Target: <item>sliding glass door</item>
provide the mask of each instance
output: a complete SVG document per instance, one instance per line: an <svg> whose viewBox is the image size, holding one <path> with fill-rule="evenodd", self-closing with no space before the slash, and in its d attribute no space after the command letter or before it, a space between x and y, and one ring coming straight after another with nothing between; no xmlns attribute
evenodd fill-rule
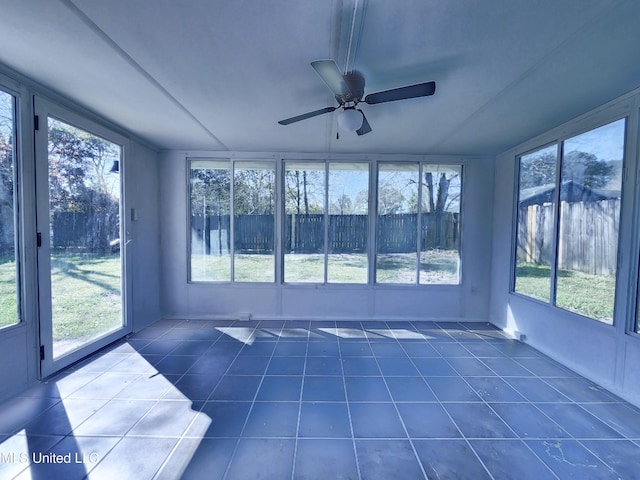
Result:
<svg viewBox="0 0 640 480"><path fill-rule="evenodd" d="M43 376L52 373L116 339L124 334L122 259L121 188L120 166L123 154L123 145L112 140L104 130L94 133L91 124L43 102L36 103L39 125L36 133L37 181L38 268L40 299L41 357Z"/></svg>

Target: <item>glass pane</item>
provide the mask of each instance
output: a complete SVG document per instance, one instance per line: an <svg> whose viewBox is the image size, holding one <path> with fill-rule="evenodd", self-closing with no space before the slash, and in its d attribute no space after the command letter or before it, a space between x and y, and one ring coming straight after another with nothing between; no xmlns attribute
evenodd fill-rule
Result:
<svg viewBox="0 0 640 480"><path fill-rule="evenodd" d="M328 282L337 283L367 283L368 277L367 247L369 234L368 227L369 163L343 163L331 162L329 166L329 200L329 235L327 276Z"/></svg>
<svg viewBox="0 0 640 480"><path fill-rule="evenodd" d="M118 145L50 117L48 131L49 187L51 287L53 342L53 356L57 357L78 348L121 327L123 323L121 293L120 231L120 175L113 171L114 162L120 162L121 149Z"/></svg>
<svg viewBox="0 0 640 480"><path fill-rule="evenodd" d="M230 231L230 161L192 160L190 164L191 252L191 281L231 281Z"/></svg>
<svg viewBox="0 0 640 480"><path fill-rule="evenodd" d="M553 248L555 236L554 225L557 158L557 145L553 145L519 157L519 181L516 244L516 266L514 291L546 302L550 302L551 276L551 267L554 253Z"/></svg>
<svg viewBox="0 0 640 480"><path fill-rule="evenodd" d="M424 164L422 171L422 194L420 252L420 269L419 284L460 284L460 234L461 230L460 209L462 186L462 166L452 166L430 165Z"/></svg>
<svg viewBox="0 0 640 480"><path fill-rule="evenodd" d="M557 260L556 305L609 324L613 324L622 177L625 136L625 118L564 141L561 171L560 204L560 219Z"/></svg>
<svg viewBox="0 0 640 480"><path fill-rule="evenodd" d="M274 282L275 276L274 236L275 230L274 216L275 210L275 170L273 162L236 162L234 173L234 281L239 282Z"/></svg>
<svg viewBox="0 0 640 480"><path fill-rule="evenodd" d="M17 244L15 180L14 161L15 103L14 97L0 90L0 328L19 323L18 285Z"/></svg>
<svg viewBox="0 0 640 480"><path fill-rule="evenodd" d="M325 163L317 163L287 162L285 166L285 173L284 192L285 196L284 241L284 282L309 282L324 283L325 213Z"/></svg>
<svg viewBox="0 0 640 480"><path fill-rule="evenodd" d="M417 284L417 270L418 195L419 183L419 164L380 164L378 175L378 198L376 279L377 283L390 283Z"/></svg>

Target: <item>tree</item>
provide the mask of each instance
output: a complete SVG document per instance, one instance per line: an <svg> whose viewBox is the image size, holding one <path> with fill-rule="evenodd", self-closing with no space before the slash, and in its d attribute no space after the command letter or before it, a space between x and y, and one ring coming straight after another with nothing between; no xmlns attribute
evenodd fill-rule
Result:
<svg viewBox="0 0 640 480"><path fill-rule="evenodd" d="M343 193L331 206L332 213L336 213L341 215L350 214L352 211L353 202L349 196Z"/></svg>
<svg viewBox="0 0 640 480"><path fill-rule="evenodd" d="M250 169L237 169L234 174L234 215L273 215L275 210L274 207L274 200L275 175L273 169L269 168L252 168Z"/></svg>
<svg viewBox="0 0 640 480"><path fill-rule="evenodd" d="M13 114L13 96L0 91L0 254L4 256L7 254L13 255L15 246L14 241L15 220L14 217L14 169L13 146L14 112Z"/></svg>
<svg viewBox="0 0 640 480"><path fill-rule="evenodd" d="M401 213L404 210L405 198L401 191L392 186L380 186L378 194L378 213L381 215L388 215Z"/></svg>
<svg viewBox="0 0 640 480"><path fill-rule="evenodd" d="M533 156L528 156L522 159L520 163L520 189L552 184L555 184L556 170L557 161L555 153L544 153L544 154Z"/></svg>
<svg viewBox="0 0 640 480"><path fill-rule="evenodd" d="M119 160L120 150L118 146L106 140L56 120L50 118L48 128L49 204L53 220L54 242L58 246L81 246L93 251L109 251L109 241L119 237L119 198L111 189L119 187L119 181L108 181L106 174L111 163L115 159ZM78 229L77 218L84 228Z"/></svg>
<svg viewBox="0 0 640 480"><path fill-rule="evenodd" d="M195 168L191 170L191 177L190 181L191 187L191 212L195 215L228 215L230 208L230 169L223 169Z"/></svg>
<svg viewBox="0 0 640 480"><path fill-rule="evenodd" d="M562 182L573 181L589 188L595 189L605 187L616 174L616 170L621 167L621 161L611 160L607 161L600 159L592 153L577 151L572 151L565 154L562 161ZM524 189L546 185L555 185L557 161L556 154L547 152L540 155L526 157L522 159L520 167L520 188Z"/></svg>
<svg viewBox="0 0 640 480"><path fill-rule="evenodd" d="M113 182L107 182L106 173L113 160L119 160L119 147L108 141L55 120L50 120L48 136L49 148L49 185L51 206L55 209L63 209L67 211L83 210L84 197L91 191L97 191L112 197L117 197L112 190Z"/></svg>
<svg viewBox="0 0 640 480"><path fill-rule="evenodd" d="M610 181L614 173L614 164L598 159L595 154L577 151L573 151L564 156L562 167L562 182L572 180L585 186L592 189L604 188Z"/></svg>
<svg viewBox="0 0 640 480"><path fill-rule="evenodd" d="M445 212L447 212L453 207L454 203L459 202L460 191L451 196L450 189L452 181L460 176L456 171L446 171L436 172L424 171L423 195L427 195L427 204L428 210L433 216L434 238L434 247L439 248L442 244L442 218ZM434 184L434 173L436 178Z"/></svg>
<svg viewBox="0 0 640 480"><path fill-rule="evenodd" d="M317 170L287 170L285 173L285 199L287 212L291 213L302 214L321 213L324 209L324 172Z"/></svg>
<svg viewBox="0 0 640 480"><path fill-rule="evenodd" d="M14 252L14 179L13 156L13 150L11 138L7 139L0 130L0 254L3 255Z"/></svg>
<svg viewBox="0 0 640 480"><path fill-rule="evenodd" d="M222 218L229 215L230 207L230 168L192 168L190 181L191 189L191 214L201 216L203 221L203 238L206 255L211 253L211 225L212 217L215 218L216 226L215 230L218 234L218 255L222 254L224 242L222 237L223 225L228 228L228 220Z"/></svg>

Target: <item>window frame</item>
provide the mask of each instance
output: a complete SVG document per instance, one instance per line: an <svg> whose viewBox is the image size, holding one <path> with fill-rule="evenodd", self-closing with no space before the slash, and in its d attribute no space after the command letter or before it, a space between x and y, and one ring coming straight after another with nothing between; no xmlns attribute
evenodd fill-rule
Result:
<svg viewBox="0 0 640 480"><path fill-rule="evenodd" d="M24 296L26 279L24 273L25 260L24 256L25 252L23 245L24 231L22 217L23 213L22 202L22 133L21 122L22 96L19 90L9 87L2 76L0 76L0 92L12 96L12 132L13 138L12 147L13 179L13 211L14 237L14 246L15 270L16 322L0 327L0 335L10 332L25 325L25 311Z"/></svg>
<svg viewBox="0 0 640 480"><path fill-rule="evenodd" d="M420 162L419 176L419 207L420 219L422 219L424 196L424 189L422 185L422 177L425 172L425 167L433 166L445 169L454 170L458 170L458 174L460 187L459 198L458 218L457 222L459 223L458 229L457 262L457 283L421 283L421 274L420 263L422 259L422 253L425 252L421 248L421 238L422 220L418 222L418 271L417 286L429 287L440 286L458 286L462 285L462 272L463 268L462 261L463 239L463 216L465 166L462 162L458 163L426 162Z"/></svg>
<svg viewBox="0 0 640 480"><path fill-rule="evenodd" d="M272 159L255 158L255 159L238 158L232 160L230 176L231 182L230 205L231 255L231 283L238 284L251 284L272 285L278 283L278 269L280 253L279 221L280 201L278 175L279 163ZM241 164L244 163L248 165L253 164L269 164L272 166L273 184L273 189L272 198L274 203L273 208L273 224L272 228L273 242L273 246L271 256L273 257L272 274L272 279L268 281L249 280L245 281L237 280L236 275L236 264L237 260L236 255L236 205L235 196L236 174L236 164ZM245 170L251 170L252 168L246 167Z"/></svg>
<svg viewBox="0 0 640 480"><path fill-rule="evenodd" d="M325 262L324 281L323 285L356 286L366 287L372 284L372 278L374 267L373 253L375 238L372 232L375 227L375 220L372 221L372 215L375 210L375 196L377 192L374 179L377 168L376 162L358 159L326 159L325 202ZM332 253L330 249L331 240L330 235L331 224L330 226L331 207L330 203L331 183L330 177L332 164L339 165L343 164L348 165L363 165L367 167L361 170L367 172L367 224L366 235L367 243L365 253L366 263L365 282L338 282L329 280L329 257Z"/></svg>
<svg viewBox="0 0 640 480"><path fill-rule="evenodd" d="M413 156L401 155L397 157L382 155L371 157L356 155L321 156L310 154L295 154L269 157L261 154L251 154L203 155L185 155L186 194L187 200L186 204L187 218L186 233L187 267L187 284L238 285L273 285L314 288L321 286L325 288L343 287L392 289L397 288L460 288L463 284L463 257L464 229L463 225L465 190L464 173L467 161L463 158L452 158L437 156ZM233 241L229 251L232 256L230 280L193 279L191 260L192 253L191 197L190 174L192 161L228 162L232 180L235 174L235 163L240 162L275 162L275 188L277 204L275 210L275 280L271 282L253 282L237 281L235 277L233 256L235 252ZM417 164L419 175L432 165L458 172L460 186L459 197L457 254L458 260L457 283L420 283L420 260L416 266L417 279L415 283L378 283L375 278L378 237L377 202L379 164ZM285 259L286 181L287 163L292 164L322 166L324 186L324 212L323 281L285 281ZM358 283L350 282L329 281L329 208L330 178L331 164L361 164L368 175L367 190L367 245L365 253L367 264L366 280ZM233 179L230 194L230 212L234 209ZM416 255L420 254L420 237L419 232L416 244ZM419 195L418 202L422 203L422 188L418 188ZM231 226L231 238L235 235L234 230L235 226Z"/></svg>
<svg viewBox="0 0 640 480"><path fill-rule="evenodd" d="M557 244L556 240L559 222L557 205L559 200L558 177L560 170L561 140L555 140L527 150L514 156L516 164L513 199L514 197L513 226L513 232L509 292L524 298L544 304L554 304L554 299L556 270ZM552 203L553 211L552 230L554 233L554 239L551 250L549 301L547 301L519 292L515 290L517 277L516 272L517 267L518 243L518 233L519 213L522 158L529 155L543 150L555 146L556 154L556 162L554 176L554 191Z"/></svg>
<svg viewBox="0 0 640 480"><path fill-rule="evenodd" d="M203 283L227 284L232 282L233 276L233 243L232 238L229 245L229 280L193 280L193 230L192 219L193 215L192 204L192 193L191 174L194 169L192 166L194 163L207 161L221 165L225 163L228 165L229 197L230 198L228 208L231 209L232 205L231 201L233 177L233 167L230 159L214 158L189 157L187 160L187 217L188 221L187 230L187 265L188 283L198 284ZM229 209L229 225L232 221L232 213ZM229 229L231 231L231 225Z"/></svg>
<svg viewBox="0 0 640 480"><path fill-rule="evenodd" d="M462 282L462 247L463 241L462 237L464 186L464 173L465 167L463 162L457 163L417 160L396 161L382 160L376 163L375 190L374 220L375 236L375 244L373 248L373 284L378 286L403 287L426 287L449 286L460 286ZM380 165L417 165L417 211L415 251L409 253L416 254L415 277L414 282L387 282L378 280L378 262L380 234L380 221L378 208L379 198ZM459 179L458 221L459 227L457 245L457 283L430 283L422 280L422 271L421 266L422 254L429 249L422 250L422 242L423 224L426 211L423 177L426 171L430 171L430 167L437 167L446 171L457 172Z"/></svg>
<svg viewBox="0 0 640 480"><path fill-rule="evenodd" d="M420 250L422 226L422 205L423 197L421 185L421 181L423 172L423 162L417 160L415 161L403 161L399 162L389 161L380 161L376 163L375 176L375 203L374 207L375 241L373 253L373 271L374 285L398 287L411 287L420 285ZM405 166L417 166L417 214L416 228L415 251L409 253L415 254L415 260L414 271L415 277L413 282L396 282L390 281L386 282L378 280L378 271L380 239L381 234L379 205L380 197L380 181L381 165L392 166L398 165Z"/></svg>
<svg viewBox="0 0 640 480"><path fill-rule="evenodd" d="M278 181L279 175L280 163L273 159L265 158L238 158L220 157L186 156L186 197L187 223L186 227L187 243L187 284L239 285L273 285L279 282L280 244L280 186ZM273 166L274 189L273 194L274 203L273 214L274 219L273 234L274 242L272 254L274 258L273 273L273 279L269 281L236 281L236 274L235 215L235 185L236 163L269 164ZM229 166L229 220L230 240L229 245L230 267L229 280L193 280L192 257L193 253L192 242L193 231L191 221L192 215L191 180L192 162L210 162L220 164L227 162Z"/></svg>
<svg viewBox="0 0 640 480"><path fill-rule="evenodd" d="M328 161L324 160L303 160L291 158L289 159L282 159L281 163L282 167L281 184L282 195L279 209L282 213L281 232L281 246L282 254L279 262L282 280L282 285L323 285L327 284L327 262L328 240ZM322 252L318 252L322 255L322 282L306 281L302 280L286 281L286 254L285 246L287 234L287 199L287 183L286 176L288 171L298 171L287 169L287 164L300 165L320 166L323 168L313 169L309 171L322 172L322 213L323 217L322 234Z"/></svg>
<svg viewBox="0 0 640 480"><path fill-rule="evenodd" d="M564 127L558 135L552 136L548 142L529 142L526 149L515 153L513 204L509 290L509 294L543 305L549 306L571 315L590 320L606 327L617 327L617 315L621 285L620 252L624 219L623 214L625 206L626 174L629 160L630 126L632 122L632 113L626 105L620 110L605 116L589 116L584 122L574 121L575 128ZM616 244L618 263L615 275L615 291L613 301L613 318L611 323L571 310L556 305L559 247L562 170L565 142L581 135L616 122L624 119L625 124L622 150L623 154L621 168L622 173L620 198L621 206L619 214L619 220L620 226ZM554 211L553 228L554 236L552 249L553 253L550 274L550 300L546 301L515 291L517 259L517 236L521 162L521 157L554 145L557 149L555 172ZM640 293L640 284L637 291Z"/></svg>

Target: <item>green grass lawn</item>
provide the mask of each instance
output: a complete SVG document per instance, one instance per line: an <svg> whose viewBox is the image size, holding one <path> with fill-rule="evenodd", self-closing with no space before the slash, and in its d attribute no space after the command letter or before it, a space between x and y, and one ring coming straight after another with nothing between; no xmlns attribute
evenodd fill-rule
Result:
<svg viewBox="0 0 640 480"><path fill-rule="evenodd" d="M428 250L420 253L420 284L458 284L458 252L453 250L449 251L443 250ZM377 262L376 282L381 283L416 284L416 254L396 253L394 254L378 254Z"/></svg>
<svg viewBox="0 0 640 480"><path fill-rule="evenodd" d="M274 282L275 268L275 257L271 254L238 254L235 259L234 270L234 282ZM331 254L328 259L329 282L342 283L367 283L367 264L366 255L360 254ZM324 256L320 254L285 254L285 281L293 283L300 282L311 282L322 283L324 279ZM221 256L192 254L191 263L191 277L193 281L224 282L230 281L230 255Z"/></svg>
<svg viewBox="0 0 640 480"><path fill-rule="evenodd" d="M454 251L430 251L421 253L420 266L420 284L458 284L458 253ZM284 271L285 281L290 283L303 282L324 283L324 254L299 254L291 253L284 256ZM416 284L416 254L386 254L378 256L377 283ZM328 282L333 283L367 283L367 256L363 254L328 254ZM274 282L274 255L246 254L238 254L235 261L235 282ZM191 277L193 281L230 281L230 256L191 254Z"/></svg>
<svg viewBox="0 0 640 480"><path fill-rule="evenodd" d="M77 344L102 335L119 327L122 321L120 270L119 255L75 255L55 254L52 259L52 308L54 321L53 336L61 352L71 349ZM612 323L615 282L614 276L592 275L562 269L559 273L556 304L561 307L608 323ZM516 292L548 302L550 268L542 265L522 264L517 269ZM17 316L15 263L10 261L0 262L0 327L16 323ZM330 281L338 283L366 283L366 255L329 255ZM415 278L415 257L407 253L378 258L378 282L413 283ZM322 282L323 255L285 255L286 279L292 282L299 281ZM274 259L273 255L242 255L236 263L236 281L273 281ZM457 255L443 255L421 261L421 274L430 275L436 279L445 279L433 283L446 283L457 278ZM229 269L229 257L206 256L192 259L192 273L194 280L212 280L211 274ZM217 280L229 280L228 273L226 279L222 274Z"/></svg>
<svg viewBox="0 0 640 480"><path fill-rule="evenodd" d="M18 323L17 298L16 275L16 263L10 259L0 259L0 328Z"/></svg>
<svg viewBox="0 0 640 480"><path fill-rule="evenodd" d="M593 275L571 270L559 270L558 275L556 301L556 306L611 324L613 320L613 313L615 293L615 276L609 275ZM522 264L517 266L516 277L516 292L548 302L550 285L550 267L544 265Z"/></svg>
<svg viewBox="0 0 640 480"><path fill-rule="evenodd" d="M85 342L103 335L122 326L121 278L120 261L119 255L83 255L53 254L51 261L53 335L55 356L68 351Z"/></svg>
<svg viewBox="0 0 640 480"><path fill-rule="evenodd" d="M54 355L66 352L85 342L122 326L120 255L70 255L57 253L52 256L51 263L52 273L51 277ZM0 263L0 328L17 323L16 267L15 262L5 261Z"/></svg>

